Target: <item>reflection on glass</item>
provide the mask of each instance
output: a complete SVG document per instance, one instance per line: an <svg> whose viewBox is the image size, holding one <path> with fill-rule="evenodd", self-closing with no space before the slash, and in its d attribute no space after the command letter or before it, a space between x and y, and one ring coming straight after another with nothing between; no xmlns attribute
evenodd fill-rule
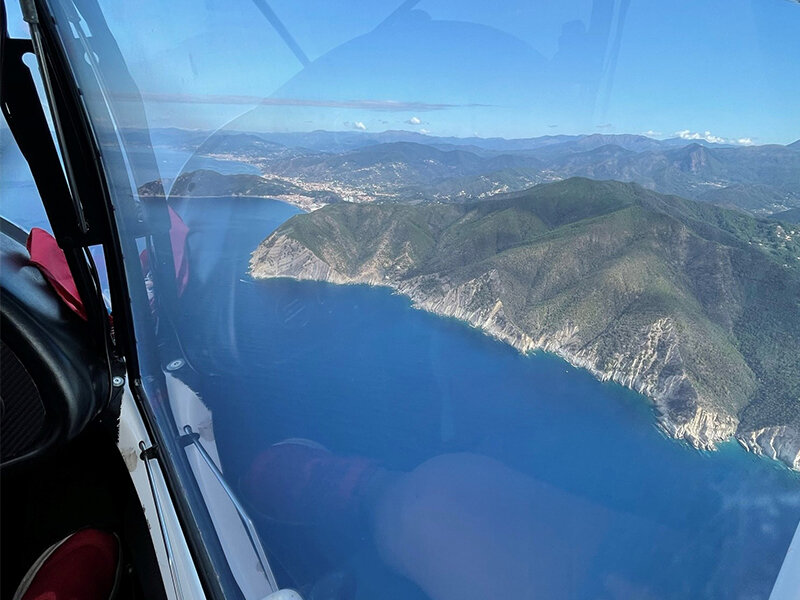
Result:
<svg viewBox="0 0 800 600"><path fill-rule="evenodd" d="M139 349L169 374L171 432L193 427L256 521L279 585L299 589L306 598L768 598L800 518L800 226L800 129L790 105L800 92L794 72L800 7L790 2L631 3L626 0L554 2L403 2L241 2L232 6L172 2L168 18L159 4L79 3L82 32L99 56L94 73L83 60L78 78L101 76L101 87L84 86L123 230L137 244L127 265L129 280L147 291L134 306L139 326L152 328L155 342ZM200 482L240 586L251 564L221 527L226 500Z"/></svg>

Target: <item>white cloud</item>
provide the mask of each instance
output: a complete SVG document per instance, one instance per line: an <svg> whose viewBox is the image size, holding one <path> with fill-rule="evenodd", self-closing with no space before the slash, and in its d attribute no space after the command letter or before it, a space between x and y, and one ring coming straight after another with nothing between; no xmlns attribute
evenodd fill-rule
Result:
<svg viewBox="0 0 800 600"><path fill-rule="evenodd" d="M359 130L363 131L367 129L365 124L361 121L357 121L353 123L353 128Z"/></svg>
<svg viewBox="0 0 800 600"><path fill-rule="evenodd" d="M412 117L405 122L413 125L417 125L421 124L421 120L418 117L414 116Z"/></svg>
<svg viewBox="0 0 800 600"><path fill-rule="evenodd" d="M675 135L680 138L686 140L703 140L712 143L718 143L720 144L728 142L726 139L712 134L707 129L704 133L692 132L687 129L675 132Z"/></svg>
<svg viewBox="0 0 800 600"><path fill-rule="evenodd" d="M751 137L730 138L726 138L714 135L709 131L707 130L701 133L699 132L693 132L687 129L675 132L675 136L685 140L703 140L711 143L739 145L753 145L754 143Z"/></svg>
<svg viewBox="0 0 800 600"><path fill-rule="evenodd" d="M641 133L641 135L649 137L654 137L661 136L662 132L652 130L648 130L646 131Z"/></svg>
<svg viewBox="0 0 800 600"><path fill-rule="evenodd" d="M426 135L430 133L430 131L426 129L423 128L419 130L419 133Z"/></svg>

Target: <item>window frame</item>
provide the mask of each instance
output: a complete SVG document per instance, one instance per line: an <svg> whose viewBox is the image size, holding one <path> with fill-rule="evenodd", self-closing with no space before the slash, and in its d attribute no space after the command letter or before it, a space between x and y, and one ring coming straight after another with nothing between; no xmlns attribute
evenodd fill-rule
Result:
<svg viewBox="0 0 800 600"><path fill-rule="evenodd" d="M184 451L187 442L177 430L167 432L163 425L171 415L166 400L165 378L150 375L144 383L136 341L153 335L142 328L135 329L131 301L146 298L145 287L128 285L123 256L139 257L131 238L120 230L109 184L105 175L103 158L81 89L69 60L64 35L70 29L66 12L57 0L22 0L23 17L31 28L32 46L38 62L66 169L67 180L73 201L69 211L65 213L63 198L54 198L49 194L42 194L42 201L54 226L57 238L62 247L82 253L90 245L102 245L105 252L114 314L115 341L111 351L124 360L132 393L148 434L153 441L150 456L158 461L205 593L208 598L243 598L227 560ZM66 219L81 224L80 213L92 216L89 227L82 231L80 225L71 230L57 229ZM160 373L158 358L149 373ZM81 81L82 86L93 85L99 89L102 83ZM144 387L155 390L156 398L150 397ZM77 276L79 287L87 287Z"/></svg>

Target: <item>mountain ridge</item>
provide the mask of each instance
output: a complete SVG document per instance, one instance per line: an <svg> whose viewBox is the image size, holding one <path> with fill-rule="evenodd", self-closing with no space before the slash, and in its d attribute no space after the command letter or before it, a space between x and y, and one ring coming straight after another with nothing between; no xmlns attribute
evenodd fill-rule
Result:
<svg viewBox="0 0 800 600"><path fill-rule="evenodd" d="M320 148L320 144L300 134L281 134L271 142L260 142L256 135L224 134L217 140L210 138L199 149L216 158L232 158L250 163L267 175L311 183L317 186L331 184L349 188L350 196L402 202L460 202L483 198L502 192L521 191L532 185L576 176L634 182L659 192L715 202L756 215L778 212L800 206L800 155L793 149L777 145L731 147L691 141L676 145L640 136L605 135L561 136L545 140L517 140L513 143L486 143L482 146L456 144L449 138L432 138L408 132L399 139L378 135L366 139L376 143L364 143L366 138L346 136L346 140L361 140L356 146L349 143L335 151ZM282 144L293 135L297 146L291 148ZM339 139L325 135L324 139Z"/></svg>
<svg viewBox="0 0 800 600"><path fill-rule="evenodd" d="M733 437L747 448L775 457L800 470L800 367L792 365L793 352L800 352L800 302L800 266L787 262L800 252L800 232L713 206L652 192L637 185L575 178L480 202L455 205L340 204L291 219L260 244L251 257L250 272L254 278L281 277L386 286L410 298L415 307L462 320L523 351L552 351L604 380L609 379L646 394L655 404L659 426L669 435L706 449Z"/></svg>

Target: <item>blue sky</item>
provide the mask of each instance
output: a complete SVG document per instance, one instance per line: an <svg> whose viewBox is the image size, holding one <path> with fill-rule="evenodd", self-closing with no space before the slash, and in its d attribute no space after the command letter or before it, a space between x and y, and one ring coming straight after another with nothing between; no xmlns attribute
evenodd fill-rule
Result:
<svg viewBox="0 0 800 600"><path fill-rule="evenodd" d="M133 3L100 2L143 94L152 126L270 130L367 130L406 129L439 135L520 137L567 133L648 133L655 137L681 136L740 143L788 143L800 137L800 67L800 3L787 0L528 0L493 2L466 0L422 0L393 15L401 1L367 0L268 0L270 5L311 62L305 69L251 0L171 0L170 4L152 0Z"/></svg>

